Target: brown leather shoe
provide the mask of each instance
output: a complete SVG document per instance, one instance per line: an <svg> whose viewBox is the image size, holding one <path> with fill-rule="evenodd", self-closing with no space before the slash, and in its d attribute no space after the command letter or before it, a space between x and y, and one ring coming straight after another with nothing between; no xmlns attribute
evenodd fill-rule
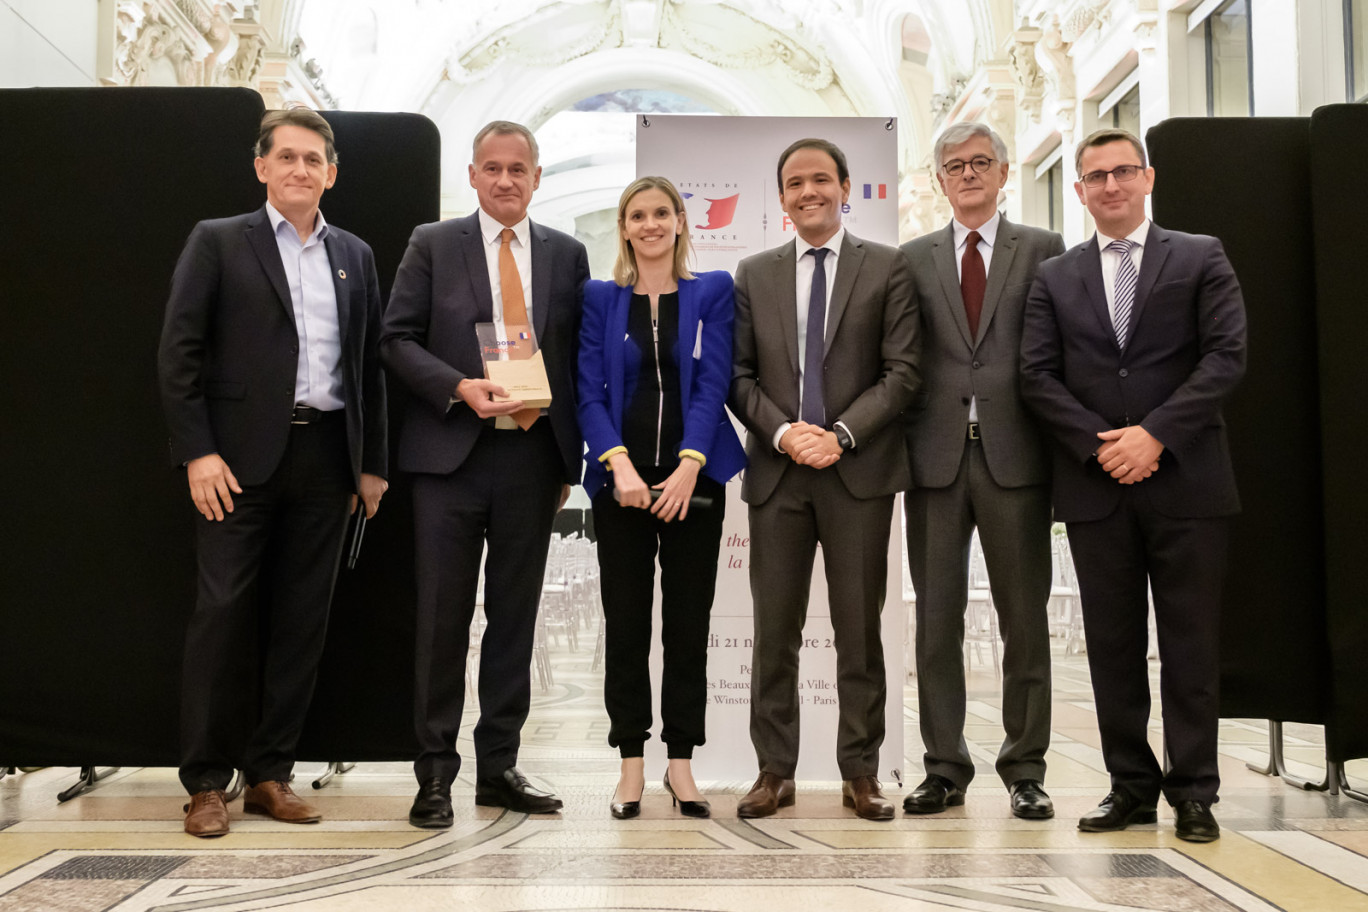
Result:
<svg viewBox="0 0 1368 912"><path fill-rule="evenodd" d="M249 813L264 814L283 822L304 824L320 822L322 816L317 810L293 793L288 783L283 781L264 781L247 788L244 794L244 811Z"/></svg>
<svg viewBox="0 0 1368 912"><path fill-rule="evenodd" d="M775 774L767 772L761 772L750 792L739 801L737 807L737 816L743 818L756 818L769 816L775 813L778 808L792 806L795 801L795 789L794 780L781 778Z"/></svg>
<svg viewBox="0 0 1368 912"><path fill-rule="evenodd" d="M842 786L843 806L854 809L858 817L869 820L891 820L894 816L894 805L882 795L879 781L872 774L844 781Z"/></svg>
<svg viewBox="0 0 1368 912"><path fill-rule="evenodd" d="M182 808L187 812L184 825L185 832L196 837L217 837L229 833L229 819L223 791L214 789L198 792L192 795L189 803Z"/></svg>

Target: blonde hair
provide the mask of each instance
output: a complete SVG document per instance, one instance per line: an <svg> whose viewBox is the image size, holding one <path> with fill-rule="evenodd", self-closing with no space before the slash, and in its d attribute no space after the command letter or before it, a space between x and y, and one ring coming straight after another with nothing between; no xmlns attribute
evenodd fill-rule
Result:
<svg viewBox="0 0 1368 912"><path fill-rule="evenodd" d="M613 270L613 277L616 284L623 287L635 285L639 274L634 251L624 234L626 210L633 197L646 190L655 189L664 193L670 200L676 215L683 215L686 211L680 193L668 179L660 176L645 176L633 181L622 193L618 207L618 254ZM687 266L687 261L692 255L689 227L685 218L682 230L675 239L672 275L676 280L693 279L692 275Z"/></svg>

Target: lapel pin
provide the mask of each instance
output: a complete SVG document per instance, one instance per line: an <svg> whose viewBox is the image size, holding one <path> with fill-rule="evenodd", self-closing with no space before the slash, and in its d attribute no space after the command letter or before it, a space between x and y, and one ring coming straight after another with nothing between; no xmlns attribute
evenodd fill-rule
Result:
<svg viewBox="0 0 1368 912"><path fill-rule="evenodd" d="M338 275L339 279L344 280L347 278L345 269L338 269Z"/></svg>

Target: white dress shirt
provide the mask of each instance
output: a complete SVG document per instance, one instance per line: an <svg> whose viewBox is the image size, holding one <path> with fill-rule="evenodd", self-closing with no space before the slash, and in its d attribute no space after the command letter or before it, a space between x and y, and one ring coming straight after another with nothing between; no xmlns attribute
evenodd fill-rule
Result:
<svg viewBox="0 0 1368 912"><path fill-rule="evenodd" d="M1122 253L1106 249L1109 244L1118 239L1109 237L1098 230L1097 236L1105 295L1110 317L1115 321L1115 283ZM1130 255L1138 277L1143 255L1143 246L1149 232L1151 221L1147 218L1124 239L1134 243Z"/></svg>
<svg viewBox="0 0 1368 912"><path fill-rule="evenodd" d="M268 201L266 207L286 276L299 344L295 388L295 403L326 411L344 409L343 388L340 368L341 344L337 300L331 265L324 242L329 230L321 211L317 214L315 229L302 244L295 227Z"/></svg>
<svg viewBox="0 0 1368 912"><path fill-rule="evenodd" d="M481 232L485 243L485 253L493 303L493 321L497 324L502 324L504 320L499 258L502 243L501 234L505 226L486 213L483 209L478 209ZM530 219L525 215L522 220L512 227L514 234L510 246L523 288L524 297L529 325L533 319L533 304L531 279Z"/></svg>
<svg viewBox="0 0 1368 912"><path fill-rule="evenodd" d="M991 218L977 229L971 229L965 226L956 219L952 219L952 229L955 248L955 258L958 278L962 281L963 258L969 231L978 230L980 238L977 248L983 260L985 279L990 268L994 244L1001 217L1001 213L995 212ZM968 420L973 423L978 420L976 396L971 396Z"/></svg>

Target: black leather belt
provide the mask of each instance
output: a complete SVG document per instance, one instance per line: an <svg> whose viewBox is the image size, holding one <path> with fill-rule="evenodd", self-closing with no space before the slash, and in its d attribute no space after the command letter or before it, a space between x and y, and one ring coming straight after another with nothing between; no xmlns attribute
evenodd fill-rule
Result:
<svg viewBox="0 0 1368 912"><path fill-rule="evenodd" d="M979 423L977 422L969 422L967 428L967 438L970 440L977 440L981 439Z"/></svg>
<svg viewBox="0 0 1368 912"><path fill-rule="evenodd" d="M340 413L341 409L336 412L325 411L302 405L295 405L292 412L291 425L306 425L319 423L329 416Z"/></svg>

